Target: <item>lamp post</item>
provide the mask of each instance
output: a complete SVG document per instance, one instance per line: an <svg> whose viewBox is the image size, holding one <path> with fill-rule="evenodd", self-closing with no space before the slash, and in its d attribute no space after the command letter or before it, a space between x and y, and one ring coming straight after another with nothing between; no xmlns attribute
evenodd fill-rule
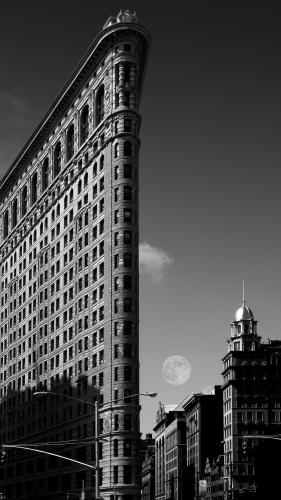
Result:
<svg viewBox="0 0 281 500"><path fill-rule="evenodd" d="M102 500L100 496L99 460L100 429L99 428L99 408L100 408L98 400L93 403L89 401L82 400L82 399L54 392L55 391L37 391L33 393L33 396L38 396L55 395L64 398L69 399L93 406L94 406L95 410L95 500ZM144 396L153 398L157 396L156 392L148 391L144 393L138 393L126 396L113 401L104 402L102 406L111 404L114 402L115 404L126 399L138 396ZM114 496L116 496L116 492L114 489Z"/></svg>

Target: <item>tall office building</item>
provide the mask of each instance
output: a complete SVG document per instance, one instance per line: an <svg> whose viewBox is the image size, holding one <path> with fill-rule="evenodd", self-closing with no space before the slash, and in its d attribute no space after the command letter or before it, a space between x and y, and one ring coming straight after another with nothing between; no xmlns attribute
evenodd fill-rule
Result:
<svg viewBox="0 0 281 500"><path fill-rule="evenodd" d="M231 325L231 336L228 340L228 352L223 359L224 368L223 373L224 448L225 462L225 488L226 498L257 498L261 499L278 497L279 487L277 479L279 471L279 463L276 459L276 452L280 453L280 442L269 439L270 435L281 434L281 340L269 340L263 343L257 332L257 322L252 311L244 301L242 306L235 312L235 318ZM264 434L267 439L261 439ZM245 435L251 437L245 440Z"/></svg>
<svg viewBox="0 0 281 500"><path fill-rule="evenodd" d="M5 444L54 442L74 440L72 445L38 447L93 465L95 456L94 443L87 443L94 434L93 406L57 396L33 397L35 391L51 391L94 403L99 396L100 406L100 432L102 439L99 457L101 496L106 499L132 500L137 498L139 487L139 399L130 395L139 393L138 282L138 165L140 117L139 105L149 47L149 35L138 22L135 13L123 11L108 20L66 85L0 183L1 223L0 245L1 317L1 364L0 385L1 407L1 440ZM7 450L6 464L1 466L1 488L9 499L61 499L84 490L85 500L94 498L94 472L82 466L53 457L21 450Z"/></svg>

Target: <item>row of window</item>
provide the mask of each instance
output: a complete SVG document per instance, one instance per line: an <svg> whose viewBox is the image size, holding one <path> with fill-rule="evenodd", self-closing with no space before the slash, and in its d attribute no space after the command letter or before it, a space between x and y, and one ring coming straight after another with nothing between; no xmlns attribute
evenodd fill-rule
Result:
<svg viewBox="0 0 281 500"><path fill-rule="evenodd" d="M91 368L97 368L98 364L104 364L104 353L101 357L97 357L97 353L95 353L90 360L88 357L77 361L73 367L73 365L63 371L63 380L66 381L72 378L75 372L75 376L86 372ZM26 384L36 380L38 376L49 373L48 368L48 362L46 361L42 363L39 363L38 367L30 370L25 374L7 384L13 390L17 390L26 386ZM134 378L134 373L132 365L125 365L121 367L114 367L114 382L117 382L121 380L125 382L132 382ZM7 378L17 374L18 365L15 363L2 371L1 370L0 379L1 383L6 381ZM60 368L60 356L58 355L51 358L49 367L52 371ZM61 374L57 373L54 377L53 374L50 378L51 387L60 383ZM36 354L35 352L31 355L29 355L27 368L30 368L36 361ZM102 387L104 378L103 372L99 372L99 387ZM97 387L97 378L93 381ZM21 369L25 369L22 362ZM47 386L47 381L42 383Z"/></svg>
<svg viewBox="0 0 281 500"><path fill-rule="evenodd" d="M87 104L81 112L80 121L80 139L82 144L88 138L89 132L89 107ZM62 144L59 140L54 148L53 159L53 178L57 177L61 170L62 164ZM67 131L66 138L66 161L70 160L74 154L74 124L71 124ZM43 193L47 188L50 181L50 172L49 159L48 157L43 161L41 173L41 188ZM30 187L30 202L31 206L36 202L39 196L38 188L39 184L38 173L36 172L31 176ZM20 199L20 207L21 217L24 217L28 209L28 188L26 184L21 190ZM12 204L11 211L11 230L19 223L19 211L18 198L15 198ZM9 210L7 209L3 215L3 236L4 240L8 236L9 228ZM124 156L132 156L132 143L126 140L123 145L123 152ZM119 143L115 143L114 148L114 156L116 159L119 155ZM127 119L125 126L126 130L131 131L131 121ZM78 195L82 189L82 181L80 180L78 184ZM97 175L97 163L95 163L93 168L94 176ZM104 159L102 155L100 166L100 171L103 167ZM84 177L84 188L87 183Z"/></svg>
<svg viewBox="0 0 281 500"><path fill-rule="evenodd" d="M80 146L85 142L89 135L89 106L87 103L80 112L79 130ZM62 143L60 139L54 147L53 158L53 178L56 178L60 172L62 167ZM96 126L101 122L104 116L104 86L101 85L96 94ZM73 122L68 128L66 132L66 161L68 162L74 154L74 140L75 138ZM50 161L48 157L46 157L42 164L41 175L41 179L42 193L46 190L50 181ZM30 180L30 199L31 207L36 201L39 194L38 189L39 177L37 172L34 172ZM21 218L27 213L28 207L28 188L26 184L22 189L20 197L21 203ZM11 216L11 227L12 229L18 224L18 200L16 197L12 203ZM3 237L6 238L8 234L9 226L9 211L6 210L3 217Z"/></svg>

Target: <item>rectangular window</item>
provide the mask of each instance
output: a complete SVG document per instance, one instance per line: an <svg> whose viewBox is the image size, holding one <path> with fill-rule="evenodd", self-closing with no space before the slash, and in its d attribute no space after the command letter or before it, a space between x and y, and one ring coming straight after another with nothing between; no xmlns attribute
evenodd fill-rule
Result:
<svg viewBox="0 0 281 500"><path fill-rule="evenodd" d="M123 309L124 312L132 312L132 298L124 298Z"/></svg>
<svg viewBox="0 0 281 500"><path fill-rule="evenodd" d="M115 269L119 267L119 254L115 254L114 257L114 267Z"/></svg>
<svg viewBox="0 0 281 500"><path fill-rule="evenodd" d="M132 188L129 186L124 186L123 199L126 201L131 201L132 199Z"/></svg>
<svg viewBox="0 0 281 500"><path fill-rule="evenodd" d="M129 439L125 439L124 442L124 456L127 457L131 457L132 453L132 441Z"/></svg>
<svg viewBox="0 0 281 500"><path fill-rule="evenodd" d="M124 484L131 484L132 482L132 466L130 465L124 465Z"/></svg>
<svg viewBox="0 0 281 500"><path fill-rule="evenodd" d="M124 430L131 430L132 428L132 415L130 414L125 414L124 417Z"/></svg>
<svg viewBox="0 0 281 500"><path fill-rule="evenodd" d="M131 245L132 243L132 232L130 231L124 231L123 236L124 244L127 245Z"/></svg>
<svg viewBox="0 0 281 500"><path fill-rule="evenodd" d="M124 343L124 358L132 358L132 344L128 343Z"/></svg>
<svg viewBox="0 0 281 500"><path fill-rule="evenodd" d="M119 440L115 439L113 441L113 455L114 457L118 457L118 441Z"/></svg>
<svg viewBox="0 0 281 500"><path fill-rule="evenodd" d="M127 381L131 381L132 379L132 367L129 365L125 365L124 368L124 380Z"/></svg>
<svg viewBox="0 0 281 500"><path fill-rule="evenodd" d="M124 222L128 223L132 223L132 210L130 209L124 209Z"/></svg>
<svg viewBox="0 0 281 500"><path fill-rule="evenodd" d="M124 289L127 290L131 290L132 288L132 276L126 275L123 276Z"/></svg>
<svg viewBox="0 0 281 500"><path fill-rule="evenodd" d="M132 254L130 253L124 253L124 267L130 267L128 268L132 267Z"/></svg>
<svg viewBox="0 0 281 500"><path fill-rule="evenodd" d="M92 366L93 368L97 367L97 354L94 354L92 357Z"/></svg>
<svg viewBox="0 0 281 500"><path fill-rule="evenodd" d="M118 482L118 467L119 466L115 465L113 467L113 480L114 484L117 484Z"/></svg>

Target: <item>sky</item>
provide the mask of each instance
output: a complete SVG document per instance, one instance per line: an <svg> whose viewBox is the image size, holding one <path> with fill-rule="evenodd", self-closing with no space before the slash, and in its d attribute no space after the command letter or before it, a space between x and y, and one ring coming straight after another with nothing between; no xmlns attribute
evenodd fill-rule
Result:
<svg viewBox="0 0 281 500"><path fill-rule="evenodd" d="M117 13L121 7L136 10L141 22L151 33L152 43L142 97L141 110L142 117L140 167L140 332L141 392L154 391L159 395L154 399L142 398L141 429L143 433L152 432L158 403L176 404L193 392L207 391L212 385L221 383L221 359L227 350L226 340L230 334L230 324L242 302L242 281L245 280L246 299L259 323L259 333L264 340L281 338L281 281L280 191L281 185L280 163L281 101L281 19L277 2L200 0L182 3L178 1L157 3L127 0L127 5L112 1L95 2L91 0L51 0L47 2L31 0L2 0L0 14L0 174L3 175L57 95L108 17ZM169 384L161 375L163 362L172 355L183 355L191 365L191 375L186 383L178 386Z"/></svg>

